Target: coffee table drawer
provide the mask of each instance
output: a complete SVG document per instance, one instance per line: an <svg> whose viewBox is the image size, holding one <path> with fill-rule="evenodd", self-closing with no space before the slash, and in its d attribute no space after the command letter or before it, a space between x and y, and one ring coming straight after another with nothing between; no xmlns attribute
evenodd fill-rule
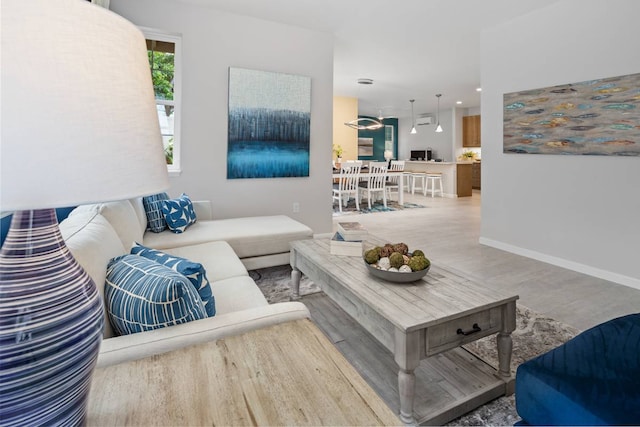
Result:
<svg viewBox="0 0 640 427"><path fill-rule="evenodd" d="M489 335L494 334L500 330L502 321L501 318L502 312L500 306L466 316L450 320L444 323L431 327L426 330L425 344L426 357L430 356L459 346Z"/></svg>

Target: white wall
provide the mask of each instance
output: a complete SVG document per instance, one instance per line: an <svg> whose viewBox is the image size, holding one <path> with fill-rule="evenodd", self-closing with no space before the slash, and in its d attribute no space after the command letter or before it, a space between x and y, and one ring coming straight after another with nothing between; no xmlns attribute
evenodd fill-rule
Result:
<svg viewBox="0 0 640 427"><path fill-rule="evenodd" d="M410 116L399 118L399 127L398 144L399 150L398 155L399 159L410 159L410 150L421 150L432 149L434 153L434 158L441 158L447 162L455 161L452 142L454 135L454 131L452 110L440 110L440 123L443 128L443 133L435 133L436 123L430 125L416 126L417 134L410 134L412 121Z"/></svg>
<svg viewBox="0 0 640 427"><path fill-rule="evenodd" d="M173 0L111 0L110 9L138 25L182 34L183 45L182 159L182 175L171 178L170 195L175 196L184 191L194 199L211 199L214 204L214 215L218 218L262 215L285 214L301 221L318 233L330 232L332 227L330 164L332 152L333 40L332 35L221 12L207 7L191 5ZM229 66L310 76L312 87L310 161L310 176L303 178L255 179L226 180L228 73ZM294 213L292 209L294 201L300 203L300 213Z"/></svg>
<svg viewBox="0 0 640 427"><path fill-rule="evenodd" d="M481 243L494 246L640 289L640 158L591 156L532 155L506 154L502 153L502 101L504 93L636 73L640 72L639 42L640 38L640 3L635 0L564 0L485 32L482 37L482 212Z"/></svg>

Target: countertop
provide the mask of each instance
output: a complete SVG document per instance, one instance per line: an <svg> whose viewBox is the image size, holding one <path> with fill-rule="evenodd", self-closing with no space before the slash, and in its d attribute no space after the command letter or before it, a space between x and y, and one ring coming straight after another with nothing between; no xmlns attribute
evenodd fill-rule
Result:
<svg viewBox="0 0 640 427"><path fill-rule="evenodd" d="M480 162L476 160L472 161L468 161L446 162L425 161L421 161L407 160L406 163L424 164L429 165L448 165L465 164L469 164L478 163Z"/></svg>
<svg viewBox="0 0 640 427"><path fill-rule="evenodd" d="M432 165L453 165L458 163L456 162L445 162L425 161L421 161L407 160L404 162L409 163L425 164Z"/></svg>

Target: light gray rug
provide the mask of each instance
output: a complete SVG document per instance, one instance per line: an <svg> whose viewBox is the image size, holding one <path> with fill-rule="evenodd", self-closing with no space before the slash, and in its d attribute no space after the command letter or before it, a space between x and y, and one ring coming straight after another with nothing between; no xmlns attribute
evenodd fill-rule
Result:
<svg viewBox="0 0 640 427"><path fill-rule="evenodd" d="M514 375L518 365L525 361L554 348L578 334L578 330L569 326L533 311L519 304L517 310L517 324L516 329L512 335L513 341L512 371ZM505 397L501 397L478 408L447 424L447 426L511 426L520 419L515 408L515 395ZM249 272L270 303L289 301L290 297L290 266L279 266L270 268L255 270ZM497 357L495 337L486 337L463 347L497 369ZM313 294L322 290L304 275L301 280L300 289L301 296Z"/></svg>
<svg viewBox="0 0 640 427"><path fill-rule="evenodd" d="M261 290L270 304L286 301L290 301L290 291L291 267L287 265L280 266L249 271L249 274ZM300 295L302 296L321 292L319 286L303 275L300 282Z"/></svg>

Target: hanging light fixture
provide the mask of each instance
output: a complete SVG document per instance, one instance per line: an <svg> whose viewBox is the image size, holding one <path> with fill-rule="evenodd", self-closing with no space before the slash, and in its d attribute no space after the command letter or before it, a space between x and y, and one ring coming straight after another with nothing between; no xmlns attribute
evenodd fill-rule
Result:
<svg viewBox="0 0 640 427"><path fill-rule="evenodd" d="M378 121L374 119L365 117L360 117L362 118L355 119L351 121L343 123L348 127L359 130L374 130L382 128L383 124Z"/></svg>
<svg viewBox="0 0 640 427"><path fill-rule="evenodd" d="M382 119L378 120L374 118L363 117L359 117L355 119L344 123L348 127L358 130L375 130L379 129L383 127ZM366 78L359 78L357 81L358 84L363 85L372 85L374 80Z"/></svg>
<svg viewBox="0 0 640 427"><path fill-rule="evenodd" d="M413 108L414 102L416 100L412 99L410 101L411 105L412 117L412 127L410 133L412 134L416 134L417 132L415 125L414 112L414 106Z"/></svg>
<svg viewBox="0 0 640 427"><path fill-rule="evenodd" d="M439 101L442 94L436 94L437 100L438 100L437 109L437 125L435 131L436 132L438 133L443 132L443 128L441 126L439 122Z"/></svg>

